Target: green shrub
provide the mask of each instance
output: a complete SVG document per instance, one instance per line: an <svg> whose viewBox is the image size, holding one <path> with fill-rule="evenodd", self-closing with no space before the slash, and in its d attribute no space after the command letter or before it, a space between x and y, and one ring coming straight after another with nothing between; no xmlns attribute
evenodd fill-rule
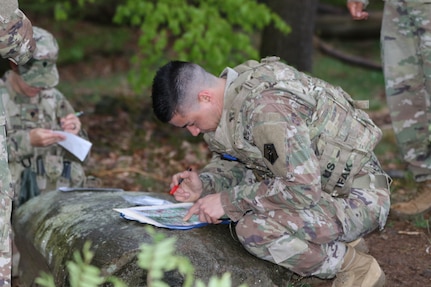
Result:
<svg viewBox="0 0 431 287"><path fill-rule="evenodd" d="M140 251L138 255L138 266L147 271L147 287L170 287L163 280L165 272L177 270L184 278L183 287L232 287L230 273L225 273L219 278L215 276L211 277L207 285L201 280L194 277L194 268L190 261L187 257L175 254L176 249L175 245L176 241L175 237L166 238L164 234L159 233L151 226L146 226L146 230L153 240L151 244L144 243L140 247ZM94 257L94 253L91 249L91 242L86 242L83 247L82 253L78 251L73 252L73 260L66 263L69 278L70 287L96 287L106 283L110 283L115 287L128 287L121 279L114 276L109 276L105 277L101 275L101 269L91 265L91 261ZM55 287L53 276L43 272L40 277L36 279L36 283L43 287ZM243 284L237 287L247 287L247 285Z"/></svg>

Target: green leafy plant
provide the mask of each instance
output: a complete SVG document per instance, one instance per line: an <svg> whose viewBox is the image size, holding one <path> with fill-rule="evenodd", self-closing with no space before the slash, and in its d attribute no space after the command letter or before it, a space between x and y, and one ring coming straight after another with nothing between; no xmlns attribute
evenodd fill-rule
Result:
<svg viewBox="0 0 431 287"><path fill-rule="evenodd" d="M124 3L117 4L113 22L119 25L128 25L139 28L141 32L138 42L140 52L131 59L136 66L136 71L130 72L130 82L137 91L150 84L155 69L165 62L167 57L179 60L190 61L203 65L211 72L220 72L222 68L250 59L258 59L259 55L252 41L254 35L270 24L286 34L290 32L290 27L279 16L257 0L196 0L192 1L182 0L129 0ZM60 1L55 4L55 14L57 20L66 20L73 7L69 1ZM83 7L101 2L101 0L78 0L78 7Z"/></svg>
<svg viewBox="0 0 431 287"><path fill-rule="evenodd" d="M253 0L201 0L195 1L173 0L145 1L128 0L125 5L120 5L114 18L115 23L127 23L139 27L142 33L139 40L141 54L134 57L134 61L141 67L141 72L132 78L132 83L147 83L149 69L159 66L169 52L177 59L191 61L204 65L211 72L219 72L224 66L242 61L249 58L258 58L258 53L251 43L251 36L257 31L272 23L280 30L287 33L291 30L282 19L265 5Z"/></svg>
<svg viewBox="0 0 431 287"><path fill-rule="evenodd" d="M423 214L422 214L415 216L413 219L413 223L416 227L428 230L428 233L430 233L430 219L426 218L425 218Z"/></svg>
<svg viewBox="0 0 431 287"><path fill-rule="evenodd" d="M66 264L69 276L69 282L71 287L95 287L99 286L104 283L112 283L114 287L126 287L126 285L119 279L113 276L103 277L99 268L95 267L90 264L94 256L94 252L90 250L91 246L91 242L88 241L84 243L82 254L78 251L73 252L73 261L68 261ZM50 287L54 287L56 286L52 275L42 272L41 276L34 281L41 286Z"/></svg>
<svg viewBox="0 0 431 287"><path fill-rule="evenodd" d="M138 266L147 271L147 286L152 287L170 287L163 280L165 272L177 270L184 278L183 287L189 287L193 286L198 287L231 287L232 285L230 273L225 273L219 278L215 276L211 277L207 285L202 280L194 278L194 268L189 259L183 256L175 254L176 248L175 243L177 242L175 237L166 238L165 234L157 233L152 226L147 226L146 230L153 240L151 244L145 243L140 246L140 251L138 255ZM105 277L101 275L101 269L90 264L95 254L91 250L91 242L86 241L83 247L82 254L76 250L73 255L73 260L66 263L69 277L69 282L71 287L96 287L106 283L110 283L115 287L128 287L121 279L114 276L109 276ZM40 277L36 279L36 283L40 286L45 287L55 287L53 276L43 272ZM247 287L247 285L243 284L237 287Z"/></svg>

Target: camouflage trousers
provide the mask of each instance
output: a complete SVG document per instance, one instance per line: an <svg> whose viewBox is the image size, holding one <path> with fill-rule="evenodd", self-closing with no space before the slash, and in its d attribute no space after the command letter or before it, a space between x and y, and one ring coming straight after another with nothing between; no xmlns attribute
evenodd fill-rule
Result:
<svg viewBox="0 0 431 287"><path fill-rule="evenodd" d="M253 212L248 213L236 224L236 232L240 241L249 252L260 258L280 265L302 276L315 276L325 279L334 277L341 267L346 250L346 242L350 242L367 234L379 227L382 229L386 222L390 207L389 188L361 189L353 188L348 198L333 198L328 194L322 192L322 197L318 205L303 209L283 209L273 210L266 213L257 214Z"/></svg>
<svg viewBox="0 0 431 287"><path fill-rule="evenodd" d="M12 201L10 197L6 195L0 193L0 287L7 287L11 286L11 270L12 266L11 261L12 256L11 235L11 222L10 220L12 208Z"/></svg>
<svg viewBox="0 0 431 287"><path fill-rule="evenodd" d="M390 112L393 127L401 153L417 181L423 181L431 178L431 154L430 135L431 109L430 105L431 87L431 3L407 3L403 1L386 1L384 11L381 32L382 59L384 68L385 83L387 102Z"/></svg>

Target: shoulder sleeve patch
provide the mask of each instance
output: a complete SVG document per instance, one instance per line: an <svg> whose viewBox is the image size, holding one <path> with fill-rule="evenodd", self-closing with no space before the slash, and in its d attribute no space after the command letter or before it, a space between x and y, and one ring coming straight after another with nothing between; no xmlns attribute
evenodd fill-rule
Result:
<svg viewBox="0 0 431 287"><path fill-rule="evenodd" d="M267 159L272 165L278 159L278 155L275 148L274 144L264 144L264 155L265 159Z"/></svg>

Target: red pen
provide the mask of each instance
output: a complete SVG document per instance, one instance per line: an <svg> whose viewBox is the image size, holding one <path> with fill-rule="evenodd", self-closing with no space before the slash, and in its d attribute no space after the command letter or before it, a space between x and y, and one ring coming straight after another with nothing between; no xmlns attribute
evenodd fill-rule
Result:
<svg viewBox="0 0 431 287"><path fill-rule="evenodd" d="M176 185L170 190L169 194L172 195L176 192L179 187L179 186L183 181L185 179L181 178L180 178L177 185ZM190 168L188 169L186 170L188 171L192 171L192 169Z"/></svg>

